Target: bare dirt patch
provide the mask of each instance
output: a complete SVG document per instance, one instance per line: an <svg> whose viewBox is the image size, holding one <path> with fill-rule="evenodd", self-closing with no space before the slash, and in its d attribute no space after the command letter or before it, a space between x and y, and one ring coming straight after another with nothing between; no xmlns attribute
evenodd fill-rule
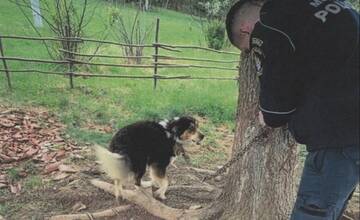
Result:
<svg viewBox="0 0 360 220"><path fill-rule="evenodd" d="M91 179L98 178L111 182L108 178L98 171L92 155L85 155L78 172L58 181L53 180L53 175L42 176L45 183L35 190L22 190L21 194L17 195L8 193L3 197L1 202L5 204L9 212L4 216L8 219L27 219L31 218L40 219L45 219L51 216L62 214L81 213L93 212L123 205L130 204L122 200L119 205L113 196L89 184ZM186 190L186 186L203 186L202 179L205 175L187 168L182 161L177 163L178 168L170 167L168 172L171 186L182 186L179 188L170 188L167 194L167 199L163 202L167 205L176 208L187 209L193 206L205 206L217 196L213 192ZM151 215L139 207L132 205L131 209L116 216L110 219L160 219ZM73 207L78 203L83 204L85 208L77 212ZM212 184L221 185L221 182L213 182Z"/></svg>

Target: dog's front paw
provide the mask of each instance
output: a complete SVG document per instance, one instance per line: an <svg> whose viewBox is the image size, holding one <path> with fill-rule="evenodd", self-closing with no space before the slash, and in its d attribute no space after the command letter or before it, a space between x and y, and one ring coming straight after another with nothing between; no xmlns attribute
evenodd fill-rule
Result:
<svg viewBox="0 0 360 220"><path fill-rule="evenodd" d="M176 169L178 169L178 167L173 163L171 163L171 167L172 166Z"/></svg>
<svg viewBox="0 0 360 220"><path fill-rule="evenodd" d="M158 190L154 192L154 197L157 198L162 199L160 200L165 200L166 198L165 193L160 191L161 190Z"/></svg>

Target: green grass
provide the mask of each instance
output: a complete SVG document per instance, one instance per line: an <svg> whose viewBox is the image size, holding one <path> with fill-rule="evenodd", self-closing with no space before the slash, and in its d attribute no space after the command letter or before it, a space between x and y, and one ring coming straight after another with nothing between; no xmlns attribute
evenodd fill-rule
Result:
<svg viewBox="0 0 360 220"><path fill-rule="evenodd" d="M7 175L9 179L10 182L15 182L19 180L20 178L21 180L20 172L17 168L13 167L15 168L9 168L11 169L7 170Z"/></svg>
<svg viewBox="0 0 360 220"><path fill-rule="evenodd" d="M108 134L100 133L83 129L73 128L69 128L67 131L67 133L71 134L72 137L78 140L80 140L87 143L94 143L99 144L105 146L111 138L112 134Z"/></svg>
<svg viewBox="0 0 360 220"><path fill-rule="evenodd" d="M33 161L29 160L30 161L25 161L21 166L24 171L28 174L34 175L38 173L38 169L36 165Z"/></svg>
<svg viewBox="0 0 360 220"><path fill-rule="evenodd" d="M20 210L21 210L22 206L21 204L11 203L12 204L3 203L5 204L0 204L0 215L5 216L6 216L10 213L14 213Z"/></svg>
<svg viewBox="0 0 360 220"><path fill-rule="evenodd" d="M37 176L30 176L24 181L24 185L25 189L30 190L36 189L42 186L43 185L41 177Z"/></svg>
<svg viewBox="0 0 360 220"><path fill-rule="evenodd" d="M233 81L160 80L158 84L158 88L153 90L153 80L139 80L95 78L87 79L75 78L75 89L69 90L69 80L61 76L35 74L31 73L12 73L11 78L13 86L13 92L8 91L4 74L0 74L0 101L11 103L17 105L26 105L43 106L58 114L63 122L68 126L68 133L77 139L88 142L104 143L108 142L110 136L82 129L87 123L108 124L115 122L117 128L136 120L166 118L187 114L204 116L216 123L225 123L232 124L235 117L237 94L237 84ZM205 46L200 27L191 16L172 11L160 9L141 15L147 24L153 23L158 16L161 20L160 35L160 42L171 44L185 44ZM22 15L18 8L8 1L0 1L0 34L7 35L36 35ZM6 56L13 56L39 58L49 58L41 42L31 41L7 40L3 40ZM91 7L96 7L95 16L85 31L87 37L100 38L104 32L112 6L104 1L91 0ZM219 76L232 77L237 75L236 71L227 71L200 69L160 69L159 74L172 76L181 75L204 76ZM102 67L80 67L80 71L88 71L99 74L152 75L152 69L143 70L124 68ZM197 57L222 60L237 60L238 56L211 53L197 50L185 50L181 53L160 50L160 54L187 57ZM7 63L11 69L56 69L55 65L16 62L12 61ZM100 54L121 54L121 48L104 44L100 49ZM120 10L125 17L133 17L135 10L130 7L124 7ZM83 47L83 52L88 53L92 52L97 44L88 43ZM93 62L106 62L119 63L123 62L122 60L97 59ZM195 64L230 67L234 67L238 64L215 65L201 62ZM41 32L46 36L54 36L45 27ZM153 49L147 49L144 54L149 56L153 54ZM109 30L108 40L115 40L111 31ZM148 43L153 41L153 33L151 33ZM190 63L186 61L177 61L171 63Z"/></svg>
<svg viewBox="0 0 360 220"><path fill-rule="evenodd" d="M5 215L8 211L9 207L5 204L0 204L0 215Z"/></svg>

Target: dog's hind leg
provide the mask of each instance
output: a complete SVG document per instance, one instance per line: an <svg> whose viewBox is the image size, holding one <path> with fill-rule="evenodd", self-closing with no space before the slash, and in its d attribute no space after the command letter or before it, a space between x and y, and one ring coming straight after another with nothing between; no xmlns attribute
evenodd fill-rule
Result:
<svg viewBox="0 0 360 220"><path fill-rule="evenodd" d="M154 192L155 197L157 197L163 200L167 199L166 198L165 194L168 188L169 182L166 176L166 167L161 167L154 165L153 165L150 167L151 171L151 175L155 184L156 184L160 187L159 188L158 190Z"/></svg>
<svg viewBox="0 0 360 220"><path fill-rule="evenodd" d="M119 203L119 196L122 196L122 185L119 179L115 179L114 181L114 185L115 195L117 203Z"/></svg>
<svg viewBox="0 0 360 220"><path fill-rule="evenodd" d="M142 164L142 165L138 167L138 168L135 172L134 176L135 182L135 186L139 186L138 187L142 186L142 182L141 180L146 171L146 164Z"/></svg>
<svg viewBox="0 0 360 220"><path fill-rule="evenodd" d="M159 188L160 187L157 181L156 182L155 172L155 168L154 170L153 166L150 166L150 174L149 172L150 176L149 174L150 177L152 186L157 187L155 188Z"/></svg>
<svg viewBox="0 0 360 220"><path fill-rule="evenodd" d="M154 193L155 196L161 198L159 199L165 200L166 198L165 194L167 190L169 184L168 180L166 176L162 177L164 178L158 178L158 180L157 180L159 183L160 188L156 191Z"/></svg>

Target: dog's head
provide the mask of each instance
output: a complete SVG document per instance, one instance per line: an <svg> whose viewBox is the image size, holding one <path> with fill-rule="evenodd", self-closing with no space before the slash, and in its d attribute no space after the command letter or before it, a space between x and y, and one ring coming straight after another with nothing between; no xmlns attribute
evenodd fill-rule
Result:
<svg viewBox="0 0 360 220"><path fill-rule="evenodd" d="M168 128L174 135L177 140L178 141L184 143L188 143L192 141L199 145L205 136L198 129L199 125L198 121L195 118L187 116L187 117L174 118L173 120L169 122L168 127Z"/></svg>

